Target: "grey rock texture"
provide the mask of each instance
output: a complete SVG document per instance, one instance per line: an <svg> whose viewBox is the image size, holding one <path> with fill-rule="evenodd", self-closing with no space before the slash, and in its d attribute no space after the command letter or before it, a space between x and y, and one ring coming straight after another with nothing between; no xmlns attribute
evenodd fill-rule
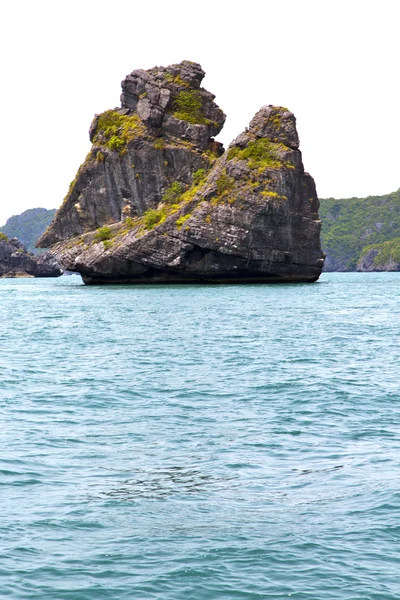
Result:
<svg viewBox="0 0 400 600"><path fill-rule="evenodd" d="M55 219L40 241L40 246L49 246L66 269L81 273L85 283L232 282L311 282L319 278L324 260L319 241L320 227L317 195L312 177L304 171L294 115L285 108L265 106L255 116L248 127L221 156L221 146L211 138L221 129L225 117L214 101L214 96L200 87L204 73L199 65L185 61L179 65L134 72L122 82L122 107L96 117L91 127L92 149Z"/></svg>
<svg viewBox="0 0 400 600"><path fill-rule="evenodd" d="M220 132L226 117L213 100L213 95L199 87L204 74L199 64L184 61L178 65L146 71L139 70L132 73L122 82L122 107L95 116L88 133L93 144L90 152L81 166L55 219L39 242L39 247L49 247L58 241L122 220L127 217L134 217L159 204L165 191L172 182L181 182L184 186L191 183L193 173L202 168L208 169L213 161L222 151L222 146L210 137Z"/></svg>
<svg viewBox="0 0 400 600"><path fill-rule="evenodd" d="M165 133L186 139L205 149L211 137L219 133L225 121L225 115L214 102L215 95L199 87L205 74L200 65L189 61L184 61L179 64L166 67L156 67L148 71L140 70L133 71L122 83L121 107L135 111L147 127L162 128ZM181 117L185 114L190 115L189 119Z"/></svg>
<svg viewBox="0 0 400 600"><path fill-rule="evenodd" d="M0 238L0 277L57 277L62 275L62 271L56 259L51 253L47 252L39 256L29 253L21 242L16 238L6 239Z"/></svg>
<svg viewBox="0 0 400 600"><path fill-rule="evenodd" d="M341 258L337 258L331 255L328 249L325 253L325 259L323 271L326 272L345 272L349 271L347 264L351 257L351 254L344 254Z"/></svg>

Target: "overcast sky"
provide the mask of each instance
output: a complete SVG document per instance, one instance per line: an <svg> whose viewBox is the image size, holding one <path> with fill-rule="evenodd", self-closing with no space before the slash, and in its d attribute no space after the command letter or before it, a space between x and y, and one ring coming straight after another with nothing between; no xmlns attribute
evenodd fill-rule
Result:
<svg viewBox="0 0 400 600"><path fill-rule="evenodd" d="M296 116L305 168L314 177L320 197L349 197L389 193L400 187L399 151L400 127L399 42L400 0L336 0L248 0L238 3L222 0L181 1L91 0L13 0L1 2L0 14L1 74L1 183L0 226L10 216L32 207L58 208L77 169L90 148L88 130L94 114L119 105L120 82L132 70L179 62L184 59L199 62L207 73L202 85L216 95L216 101L227 115L226 125L218 138L226 145L247 125L257 110L264 104L286 105Z"/></svg>

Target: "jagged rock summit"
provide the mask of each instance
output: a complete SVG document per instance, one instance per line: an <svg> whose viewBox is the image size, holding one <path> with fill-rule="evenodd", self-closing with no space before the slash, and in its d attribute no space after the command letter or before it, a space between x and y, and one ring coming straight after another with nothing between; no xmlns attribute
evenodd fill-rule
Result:
<svg viewBox="0 0 400 600"><path fill-rule="evenodd" d="M16 238L9 238L4 234L0 233L0 278L18 278L41 277L57 277L62 275L62 270L54 257L51 253L47 252L41 255L34 255L28 252L23 244Z"/></svg>
<svg viewBox="0 0 400 600"><path fill-rule="evenodd" d="M80 169L54 221L39 241L41 247L50 247L66 270L80 272L85 283L234 282L309 282L317 280L323 267L323 256L319 240L320 226L317 195L312 177L304 171L294 115L284 107L265 106L255 115L246 131L239 135L226 152L213 138L222 128L225 116L214 100L214 95L200 87L204 74L199 64L184 61L178 65L133 71L122 83L121 107L95 116L90 129L92 149Z"/></svg>
<svg viewBox="0 0 400 600"><path fill-rule="evenodd" d="M208 147L211 137L216 135L220 132L225 121L225 116L221 110L214 102L215 95L199 87L205 75L200 65L189 61L184 61L180 64L167 67L157 67L148 71L140 70L133 71L122 83L121 105L123 109L133 110L147 127L162 128L164 133L191 141L204 150Z"/></svg>

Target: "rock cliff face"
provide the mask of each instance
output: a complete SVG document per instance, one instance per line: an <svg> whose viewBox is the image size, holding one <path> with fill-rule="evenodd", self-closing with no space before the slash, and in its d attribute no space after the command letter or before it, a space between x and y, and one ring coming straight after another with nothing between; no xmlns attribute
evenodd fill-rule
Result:
<svg viewBox="0 0 400 600"><path fill-rule="evenodd" d="M57 277L62 275L62 270L52 254L48 253L37 256L27 252L23 244L16 238L8 239L4 234L0 236L0 277L4 278L7 277L17 278L22 277Z"/></svg>
<svg viewBox="0 0 400 600"><path fill-rule="evenodd" d="M185 61L177 65L145 71L135 71L122 82L121 108L96 116L90 128L90 135L93 145L55 219L38 243L43 247L50 247L66 269L79 272L86 283L221 282L296 282L316 281L324 264L319 239L318 201L313 178L304 172L294 117L286 108L265 106L255 116L248 127L225 152L213 138L222 128L225 116L214 102L214 96L199 86L205 74L199 65Z"/></svg>

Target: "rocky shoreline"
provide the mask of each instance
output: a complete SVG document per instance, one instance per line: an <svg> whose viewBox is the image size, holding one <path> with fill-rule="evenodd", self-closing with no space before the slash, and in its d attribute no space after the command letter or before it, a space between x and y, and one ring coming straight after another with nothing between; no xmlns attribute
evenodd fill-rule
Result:
<svg viewBox="0 0 400 600"><path fill-rule="evenodd" d="M0 278L22 278L45 277L57 277L62 276L63 272L54 256L49 252L39 255L34 255L28 252L23 244L16 238L9 239L4 234L0 234Z"/></svg>

